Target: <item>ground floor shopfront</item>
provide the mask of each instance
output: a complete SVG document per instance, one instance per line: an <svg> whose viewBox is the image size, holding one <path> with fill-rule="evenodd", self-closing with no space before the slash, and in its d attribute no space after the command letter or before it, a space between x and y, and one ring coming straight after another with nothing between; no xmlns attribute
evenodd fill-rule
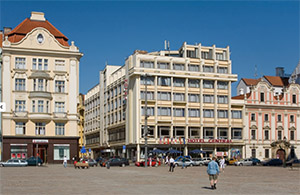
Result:
<svg viewBox="0 0 300 195"><path fill-rule="evenodd" d="M13 158L25 159L34 156L38 156L46 163L62 163L65 155L69 161L75 156L78 156L79 150L78 141L79 137L64 137L60 138L56 137L25 137L7 136L3 136L3 161Z"/></svg>

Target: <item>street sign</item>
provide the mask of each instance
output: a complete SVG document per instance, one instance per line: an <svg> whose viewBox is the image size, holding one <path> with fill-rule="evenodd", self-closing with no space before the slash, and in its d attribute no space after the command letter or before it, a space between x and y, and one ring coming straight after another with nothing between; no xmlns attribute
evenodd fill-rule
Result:
<svg viewBox="0 0 300 195"><path fill-rule="evenodd" d="M123 145L123 148L122 153L126 153L126 145Z"/></svg>
<svg viewBox="0 0 300 195"><path fill-rule="evenodd" d="M89 153L91 153L91 148L89 148Z"/></svg>
<svg viewBox="0 0 300 195"><path fill-rule="evenodd" d="M6 106L5 102L0 102L0 112L5 112L6 110Z"/></svg>

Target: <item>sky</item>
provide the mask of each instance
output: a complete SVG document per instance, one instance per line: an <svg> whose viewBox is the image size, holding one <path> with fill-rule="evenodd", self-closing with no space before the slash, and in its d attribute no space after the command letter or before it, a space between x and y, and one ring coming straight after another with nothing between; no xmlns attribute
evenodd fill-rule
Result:
<svg viewBox="0 0 300 195"><path fill-rule="evenodd" d="M257 78L263 75L275 76L275 67L284 67L286 73L292 73L300 59L299 21L300 17L299 11L300 5L299 1L185 1L61 1L14 1L0 0L0 28L7 27L14 28L26 18L30 17L31 11L45 12L45 18L72 41L74 41L84 55L80 62L80 92L84 94L99 82L99 71L103 70L106 63L112 65L123 65L126 58L136 50L156 51L164 49L164 40L170 40L170 50L178 50L185 41L189 44L200 43L204 46L210 46L223 47L230 46L233 73L238 75L238 81L232 84L232 94L236 96L236 87L240 78L254 78L257 72ZM257 71L254 70L257 65Z"/></svg>

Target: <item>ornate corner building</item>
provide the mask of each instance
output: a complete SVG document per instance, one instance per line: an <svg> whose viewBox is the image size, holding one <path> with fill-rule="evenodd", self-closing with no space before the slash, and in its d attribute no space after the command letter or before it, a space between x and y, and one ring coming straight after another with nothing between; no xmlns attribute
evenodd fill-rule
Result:
<svg viewBox="0 0 300 195"><path fill-rule="evenodd" d="M14 158L25 158L38 155L47 163L61 162L65 155L69 159L73 156L78 154L78 125L77 108L79 89L79 63L80 59L83 55L75 45L73 40L69 46L68 38L53 26L49 21L45 19L44 14L39 12L32 12L30 18L27 18L14 29L4 29L2 46L3 66L2 74L3 94L3 100L6 104L6 112L3 112L3 160Z"/></svg>

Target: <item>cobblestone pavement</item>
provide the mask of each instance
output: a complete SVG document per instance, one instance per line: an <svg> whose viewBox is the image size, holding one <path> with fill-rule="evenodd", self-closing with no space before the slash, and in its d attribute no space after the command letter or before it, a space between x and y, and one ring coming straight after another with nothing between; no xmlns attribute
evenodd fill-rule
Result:
<svg viewBox="0 0 300 195"><path fill-rule="evenodd" d="M83 170L74 169L70 164L66 169L61 165L49 165L42 167L1 167L0 170L1 177L0 181L1 189L0 194L57 194L83 194L87 195L94 194L299 194L300 190L300 170L280 167L262 167L258 166L250 167L236 167L230 166L226 168L225 172L220 174L216 190L209 189L209 181L206 172L206 167L191 167L184 169L177 167L173 173L169 172L167 166L145 168L132 166L126 167L112 167L108 169L100 167L93 167Z"/></svg>

